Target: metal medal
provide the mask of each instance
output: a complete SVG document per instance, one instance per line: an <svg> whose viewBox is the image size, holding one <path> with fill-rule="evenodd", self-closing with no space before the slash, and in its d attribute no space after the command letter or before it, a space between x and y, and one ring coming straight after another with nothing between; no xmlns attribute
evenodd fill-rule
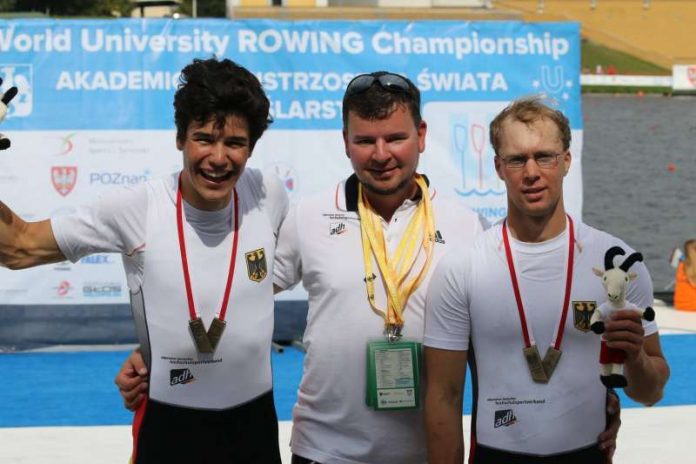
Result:
<svg viewBox="0 0 696 464"><path fill-rule="evenodd" d="M395 324L390 324L386 327L384 332L387 338L388 342L393 343L398 341L402 338L401 332L403 326Z"/></svg>
<svg viewBox="0 0 696 464"><path fill-rule="evenodd" d="M198 317L189 321L189 326L197 348L200 353L211 353L214 351L209 340L208 336L203 323L200 317Z"/></svg>
<svg viewBox="0 0 696 464"><path fill-rule="evenodd" d="M542 362L543 367L548 380L550 380L563 352L551 346L547 350L544 358Z"/></svg>
<svg viewBox="0 0 696 464"><path fill-rule="evenodd" d="M211 346L213 350L215 350L224 331L226 326L226 322L216 317L214 317L208 330L207 337Z"/></svg>
<svg viewBox="0 0 696 464"><path fill-rule="evenodd" d="M533 381L537 383L548 383L548 378L545 372L539 352L536 345L532 345L523 349L523 353L528 365Z"/></svg>

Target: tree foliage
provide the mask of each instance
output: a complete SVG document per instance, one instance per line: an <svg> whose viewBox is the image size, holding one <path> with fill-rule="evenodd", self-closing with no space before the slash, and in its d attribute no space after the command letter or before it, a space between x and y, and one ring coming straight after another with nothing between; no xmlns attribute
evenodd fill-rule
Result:
<svg viewBox="0 0 696 464"><path fill-rule="evenodd" d="M7 11L34 11L55 16L112 16L114 12L126 16L130 16L130 13L133 8L133 3L129 0L0 0L0 7L4 4L9 4Z"/></svg>
<svg viewBox="0 0 696 464"><path fill-rule="evenodd" d="M197 0L197 17L226 17L226 0ZM193 16L192 0L184 0L179 10L179 12L188 16Z"/></svg>

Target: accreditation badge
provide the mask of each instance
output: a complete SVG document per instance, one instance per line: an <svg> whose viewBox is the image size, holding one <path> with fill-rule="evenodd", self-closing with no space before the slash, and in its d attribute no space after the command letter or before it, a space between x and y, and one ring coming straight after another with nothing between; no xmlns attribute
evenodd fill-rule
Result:
<svg viewBox="0 0 696 464"><path fill-rule="evenodd" d="M367 406L377 411L419 409L420 405L420 381L422 344L412 341L405 340L394 342L381 340L368 343L367 348L366 402Z"/></svg>

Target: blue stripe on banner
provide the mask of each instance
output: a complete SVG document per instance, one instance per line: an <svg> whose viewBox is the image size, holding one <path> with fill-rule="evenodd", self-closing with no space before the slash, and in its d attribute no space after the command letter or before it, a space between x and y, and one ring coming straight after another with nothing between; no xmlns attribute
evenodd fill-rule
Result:
<svg viewBox="0 0 696 464"><path fill-rule="evenodd" d="M122 402L112 380L128 352L112 352L25 353L0 355L0 370L4 375L0 397L2 412L0 416L0 427L45 426L127 425L131 423L132 415L123 408ZM696 334L690 335L665 335L661 337L664 351L671 368L671 377L666 389L664 398L657 406L696 405L696 393L693 388L696 383L696 371L690 367L696 364ZM272 358L276 406L280 420L291 420L292 407L295 401L302 370L303 354L290 347L281 354L273 353ZM467 377L467 389L464 402L466 415L471 413L471 380ZM641 407L621 393L623 408Z"/></svg>

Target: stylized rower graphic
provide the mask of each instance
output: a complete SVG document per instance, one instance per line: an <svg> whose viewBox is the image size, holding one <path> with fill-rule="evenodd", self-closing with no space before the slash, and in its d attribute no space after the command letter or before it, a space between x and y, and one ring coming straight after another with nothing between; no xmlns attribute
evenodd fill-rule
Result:
<svg viewBox="0 0 696 464"><path fill-rule="evenodd" d="M51 178L53 186L60 195L67 196L73 189L76 183L77 177L77 166L55 166L51 168Z"/></svg>

